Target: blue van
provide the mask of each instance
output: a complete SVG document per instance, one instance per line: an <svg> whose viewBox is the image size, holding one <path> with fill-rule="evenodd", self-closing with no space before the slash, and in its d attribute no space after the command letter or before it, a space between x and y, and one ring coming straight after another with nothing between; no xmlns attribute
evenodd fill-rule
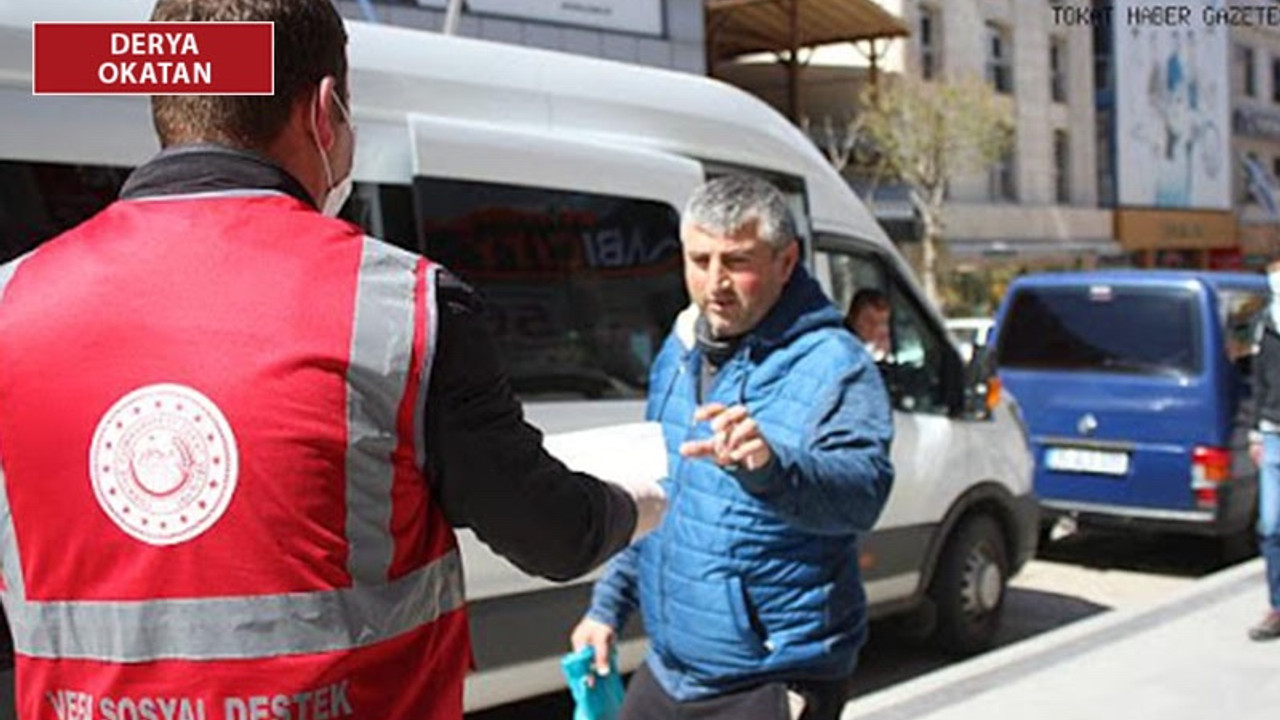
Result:
<svg viewBox="0 0 1280 720"><path fill-rule="evenodd" d="M1257 498L1256 472L1247 452L1247 380L1259 313L1270 297L1263 275L1198 271L1112 270L1029 275L1013 281L1002 303L991 345L997 377L1018 401L1027 424L1036 466L1034 484L1046 526L1066 516L1083 525L1103 525L1220 536L1235 553L1251 539Z"/></svg>

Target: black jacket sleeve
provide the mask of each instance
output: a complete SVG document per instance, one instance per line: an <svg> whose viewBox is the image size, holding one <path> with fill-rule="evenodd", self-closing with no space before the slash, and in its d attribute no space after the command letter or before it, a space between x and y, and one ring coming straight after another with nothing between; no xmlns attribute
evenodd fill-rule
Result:
<svg viewBox="0 0 1280 720"><path fill-rule="evenodd" d="M442 271L437 290L437 345L428 386L426 433L429 479L450 524L471 529L484 543L525 572L555 580L567 580L588 572L625 546L636 525L636 506L623 490L583 473L573 472L543 449L541 432L523 420L522 409L503 370L477 294L455 277Z"/></svg>
<svg viewBox="0 0 1280 720"><path fill-rule="evenodd" d="M1259 326L1259 338L1255 354L1250 358L1249 389L1242 401L1239 412L1247 419L1246 426L1250 433L1259 430L1261 417L1262 398L1266 390L1266 380L1263 366L1265 361L1263 346L1265 339L1265 331L1260 321Z"/></svg>

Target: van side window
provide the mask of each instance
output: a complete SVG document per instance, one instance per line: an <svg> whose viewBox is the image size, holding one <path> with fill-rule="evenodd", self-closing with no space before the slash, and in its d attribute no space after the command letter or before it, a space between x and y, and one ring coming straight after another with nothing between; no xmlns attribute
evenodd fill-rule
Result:
<svg viewBox="0 0 1280 720"><path fill-rule="evenodd" d="M925 318L918 305L896 277L891 284L889 295L892 311L892 329L894 340L893 365L887 379L896 406L904 410L937 414L947 414L949 410L947 389L945 385L943 342L947 342Z"/></svg>
<svg viewBox="0 0 1280 720"><path fill-rule="evenodd" d="M871 253L859 254L841 251L822 250L817 253L830 265L832 298L838 309L847 313L854 296L859 289L870 288L884 291L886 286L884 269L880 261Z"/></svg>
<svg viewBox="0 0 1280 720"><path fill-rule="evenodd" d="M117 198L119 190L129 172L129 168L65 164L0 161L0 263L8 262L85 220L104 208Z"/></svg>
<svg viewBox="0 0 1280 720"><path fill-rule="evenodd" d="M906 411L947 414L950 410L943 366L945 361L943 349L947 341L933 325L929 323L893 268L873 251L860 252L828 247L817 252L815 265L829 267L831 295L838 309L847 314L854 296L860 289L877 289L888 297L891 310L890 317L891 351L879 364L894 407Z"/></svg>
<svg viewBox="0 0 1280 720"><path fill-rule="evenodd" d="M801 247L801 257L807 260L814 247L805 181L802 177L765 170L757 167L712 161L704 162L707 181L729 174L744 174L753 175L771 183L782 193L792 214Z"/></svg>
<svg viewBox="0 0 1280 720"><path fill-rule="evenodd" d="M659 202L538 188L419 177L413 184L423 252L457 274L485 296L498 345L515 388L525 399L554 400L642 397L647 389L649 366L676 315L688 302L682 277L678 219L676 209Z"/></svg>
<svg viewBox="0 0 1280 720"><path fill-rule="evenodd" d="M355 182L351 196L339 216L361 227L367 234L413 252L421 253L414 216L412 188L408 185L361 182Z"/></svg>

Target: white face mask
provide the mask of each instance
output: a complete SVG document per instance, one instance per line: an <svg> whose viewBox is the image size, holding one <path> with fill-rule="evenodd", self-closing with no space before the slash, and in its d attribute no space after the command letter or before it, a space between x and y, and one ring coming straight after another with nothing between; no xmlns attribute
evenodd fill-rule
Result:
<svg viewBox="0 0 1280 720"><path fill-rule="evenodd" d="M336 217L344 206L353 189L353 182L350 168L342 178L334 183L331 165L328 158L319 144L318 137L313 118L313 137L316 141L316 146L320 153L325 171L327 190L322 204L321 211L326 217ZM335 93L333 99L351 130L352 135L353 153L355 140L355 126L348 111Z"/></svg>
<svg viewBox="0 0 1280 720"><path fill-rule="evenodd" d="M1280 299L1280 271L1272 272L1267 274L1268 284L1273 296Z"/></svg>
<svg viewBox="0 0 1280 720"><path fill-rule="evenodd" d="M337 217L351 194L353 187L353 181L350 171L333 186L326 195L322 211L326 217Z"/></svg>

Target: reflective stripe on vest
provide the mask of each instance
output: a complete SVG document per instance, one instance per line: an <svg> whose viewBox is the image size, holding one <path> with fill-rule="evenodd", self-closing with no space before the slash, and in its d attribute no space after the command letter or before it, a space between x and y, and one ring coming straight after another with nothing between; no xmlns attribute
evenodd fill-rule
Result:
<svg viewBox="0 0 1280 720"><path fill-rule="evenodd" d="M394 470L391 460L399 440L395 433L398 411L406 386L414 336L415 294L417 257L366 237L363 248L347 379L347 411L348 445L346 457L346 532L349 545L348 570L355 585L386 581L393 554L393 540L388 530L391 518L391 494Z"/></svg>
<svg viewBox="0 0 1280 720"><path fill-rule="evenodd" d="M427 379L434 348L436 271L419 272L423 259L371 238L364 238L357 286L356 305L347 378L346 538L352 587L321 591L226 597L106 601L30 601L26 598L18 543L0 458L0 536L6 603L16 651L26 657L136 663L168 659L214 660L280 656L356 649L387 640L424 625L464 605L461 560L456 548L390 582L387 577L395 546L390 527L394 467L393 454L398 444L397 415L409 382L420 291L426 297L421 354L413 428L422 429ZM413 456L425 461L425 443L420 431L412 438ZM13 274L16 262L0 268L0 294Z"/></svg>
<svg viewBox="0 0 1280 720"><path fill-rule="evenodd" d="M25 597L21 568L16 551L16 540L7 493L6 477L4 471L2 458L0 458L0 545L4 552L0 556L0 569L4 575L6 592L19 597ZM3 301L6 288L14 276L19 266L28 255L24 255L0 267L0 301Z"/></svg>

